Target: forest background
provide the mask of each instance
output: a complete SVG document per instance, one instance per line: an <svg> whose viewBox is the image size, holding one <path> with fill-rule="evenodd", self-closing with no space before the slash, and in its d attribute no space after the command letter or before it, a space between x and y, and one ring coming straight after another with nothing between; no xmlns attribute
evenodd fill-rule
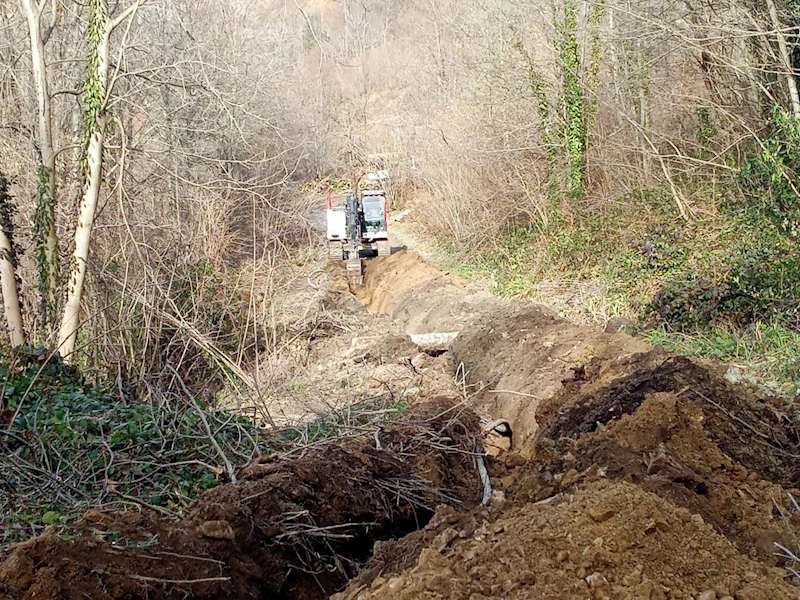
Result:
<svg viewBox="0 0 800 600"><path fill-rule="evenodd" d="M604 326L611 319L655 342L686 353L729 361L793 398L800 383L800 101L800 7L792 0L140 0L1 0L0 13L0 242L8 372L40 379L45 365L71 374L81 402L115 402L128 408L127 397L162 406L199 398L203 408L225 400L255 407L260 419L270 422L269 403L280 394L293 393L293 347L308 331L297 331L292 293L319 264L322 242L311 227L321 192L369 169L389 169L394 211L410 210L404 224L463 275L484 280L498 295L535 298L577 322ZM5 393L3 411L25 416L33 383L23 377ZM56 425L85 404L46 414ZM125 419L153 420L148 410Z"/></svg>

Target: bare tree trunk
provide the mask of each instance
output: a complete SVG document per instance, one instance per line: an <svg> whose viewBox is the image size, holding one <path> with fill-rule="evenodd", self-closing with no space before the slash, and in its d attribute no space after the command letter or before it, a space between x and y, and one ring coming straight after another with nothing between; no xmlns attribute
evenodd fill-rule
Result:
<svg viewBox="0 0 800 600"><path fill-rule="evenodd" d="M770 15L777 39L780 53L781 60L786 71L785 75L791 101L793 114L796 119L800 119L800 96L794 75L788 46L785 35L782 30L782 24L779 17L776 4L774 0L767 0Z"/></svg>
<svg viewBox="0 0 800 600"><path fill-rule="evenodd" d="M10 242L4 231L0 231L0 280L2 287L4 309L12 347L24 346L25 342L15 271Z"/></svg>
<svg viewBox="0 0 800 600"><path fill-rule="evenodd" d="M55 221L56 187L56 156L53 141L51 101L47 77L47 67L45 57L45 41L42 29L42 15L48 4L48 0L43 0L38 4L32 0L20 0L28 23L32 65L32 73L37 99L37 141L40 163L37 174L38 178L37 205L34 217L34 229L37 247L37 262L41 300L41 316L43 324L49 329L54 323L56 318L59 271L59 252Z"/></svg>
<svg viewBox="0 0 800 600"><path fill-rule="evenodd" d="M8 193L8 179L0 172L0 282L2 289L5 315L12 347L17 347L25 344L25 340L16 277L16 263L13 245L10 200Z"/></svg>
<svg viewBox="0 0 800 600"><path fill-rule="evenodd" d="M108 119L105 111L110 91L109 81L110 37L114 29L123 21L133 14L143 1L139 0L115 19L111 19L108 14L107 0L90 0L89 36L90 42L89 71L84 89L84 126L87 137L82 167L83 191L74 238L74 248L67 290L67 296L59 333L59 351L64 358L74 353L80 321L80 307L87 266L91 236L102 180L104 143Z"/></svg>

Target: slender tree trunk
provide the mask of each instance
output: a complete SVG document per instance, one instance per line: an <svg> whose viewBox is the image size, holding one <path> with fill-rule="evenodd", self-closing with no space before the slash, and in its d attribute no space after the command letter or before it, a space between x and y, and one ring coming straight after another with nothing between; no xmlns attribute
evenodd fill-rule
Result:
<svg viewBox="0 0 800 600"><path fill-rule="evenodd" d="M60 272L58 241L55 222L56 184L56 157L53 140L51 104L45 56L45 43L42 30L42 14L48 2L44 0L39 5L32 0L20 0L28 23L32 65L32 72L37 100L37 148L39 156L37 202L34 218L34 233L37 249L36 259L41 297L41 320L46 329L45 336L56 321L57 299Z"/></svg>
<svg viewBox="0 0 800 600"><path fill-rule="evenodd" d="M113 83L109 81L110 37L115 28L134 14L144 0L138 0L114 19L110 19L107 0L90 0L88 37L90 47L87 78L83 91L84 121L84 152L82 163L83 190L74 238L74 247L68 282L67 295L59 332L59 350L63 358L71 355L75 349L80 320L80 308L87 267L92 230L99 198L103 172L103 154L108 117L106 113L106 107Z"/></svg>
<svg viewBox="0 0 800 600"><path fill-rule="evenodd" d="M25 340L16 279L16 274L11 243L5 231L0 231L0 280L2 288L4 308L8 330L12 347L18 347L25 344Z"/></svg>
<svg viewBox="0 0 800 600"><path fill-rule="evenodd" d="M101 185L106 122L105 103L108 87L109 63L109 41L112 25L109 19L106 0L91 0L88 35L90 43L87 80L83 89L85 145L82 167L83 189L74 239L74 247L67 290L67 295L59 333L59 351L65 358L74 352L80 321L80 306L86 275L90 242Z"/></svg>
<svg viewBox="0 0 800 600"><path fill-rule="evenodd" d="M5 315L12 347L24 346L25 341L16 276L16 262L13 244L10 199L8 193L8 179L0 172L0 284L2 288Z"/></svg>
<svg viewBox="0 0 800 600"><path fill-rule="evenodd" d="M73 263L68 282L67 295L59 336L59 350L62 356L66 357L74 351L80 322L80 306L83 288L85 281L91 235L101 186L103 153L105 137L105 117L99 119L96 125L97 129L92 134L87 152L88 175L85 179L84 187L74 239Z"/></svg>
<svg viewBox="0 0 800 600"><path fill-rule="evenodd" d="M800 96L793 70L788 44L785 36L782 30L783 26L779 17L776 4L774 0L767 0L767 3L773 27L777 38L780 55L782 61L791 102L793 115L796 119L800 119Z"/></svg>

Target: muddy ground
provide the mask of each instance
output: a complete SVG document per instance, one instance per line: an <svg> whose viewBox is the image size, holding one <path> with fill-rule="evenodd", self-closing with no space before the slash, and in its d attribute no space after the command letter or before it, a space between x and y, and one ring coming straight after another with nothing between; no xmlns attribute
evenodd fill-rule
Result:
<svg viewBox="0 0 800 600"><path fill-rule="evenodd" d="M622 334L610 334L571 325L544 308L523 302L503 302L434 268L409 251L369 262L364 287L354 291L373 316L360 317L365 326L325 342L325 358L335 343L357 359L341 368L381 370L392 386L392 370L409 374L415 407L396 426L377 422L357 438L283 458L265 459L244 469L242 482L213 490L200 498L190 514L178 523L138 513L86 515L84 538L60 541L54 532L9 551L0 567L0 598L123 598L220 597L319 598L338 591L337 599L449 598L772 599L800 599L800 582L790 569L799 567L781 548L797 552L800 514L791 497L800 498L800 431L795 413L761 389L727 382L724 367L673 356ZM481 440L494 456L487 459L495 497L483 507L474 453L481 435L477 416L508 419L514 437ZM449 351L421 352L405 334L459 332ZM333 290L341 279L334 268L327 274ZM369 333L371 318L381 330Z"/></svg>

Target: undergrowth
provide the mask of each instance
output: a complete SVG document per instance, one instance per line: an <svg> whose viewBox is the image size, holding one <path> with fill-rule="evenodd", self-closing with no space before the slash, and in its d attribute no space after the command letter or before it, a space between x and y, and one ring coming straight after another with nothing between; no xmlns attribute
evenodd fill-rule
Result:
<svg viewBox="0 0 800 600"><path fill-rule="evenodd" d="M98 507L109 509L137 505L178 515L203 491L229 481L225 458L237 469L257 455L277 453L286 455L341 438L375 431L375 423L390 419L407 409L404 402L381 396L367 398L310 422L277 430L263 430L249 419L183 396L164 392L155 393L148 401L138 400L117 384L93 385L57 356L44 349L25 348L0 357L0 512L0 546L26 539L50 525L59 525L63 537L73 535L72 523L89 508Z"/></svg>
<svg viewBox="0 0 800 600"><path fill-rule="evenodd" d="M660 345L679 354L713 359L745 369L751 377L791 396L800 393L800 334L777 324L757 323L747 328L734 332L717 329L705 332L697 332L686 334L670 331L664 326L655 327L646 333L647 341L655 345Z"/></svg>
<svg viewBox="0 0 800 600"><path fill-rule="evenodd" d="M215 486L225 478L221 461L198 410L184 399L164 395L158 403L129 400L121 390L110 385L91 386L74 370L46 350L17 350L14 356L0 358L0 374L4 423L0 435L0 500L4 517L2 540L6 542L45 525L65 520L70 511L122 501L146 504L175 511L183 507L201 491ZM204 406L204 414L215 440L232 461L243 462L262 450L263 436L257 427L244 418Z"/></svg>
<svg viewBox="0 0 800 600"><path fill-rule="evenodd" d="M589 203L575 204L569 217L554 211L547 228L536 224L511 224L493 245L471 255L458 271L463 277L487 276L496 294L506 297L527 297L555 308L561 316L582 324L604 325L611 317L624 317L638 322L646 338L681 353L736 363L751 375L793 394L800 384L800 257L794 239L786 234L785 221L777 218L775 206L755 205L748 196L732 193L724 203L709 202L691 223L680 218L670 195L654 190L634 193L603 204L601 210Z"/></svg>

